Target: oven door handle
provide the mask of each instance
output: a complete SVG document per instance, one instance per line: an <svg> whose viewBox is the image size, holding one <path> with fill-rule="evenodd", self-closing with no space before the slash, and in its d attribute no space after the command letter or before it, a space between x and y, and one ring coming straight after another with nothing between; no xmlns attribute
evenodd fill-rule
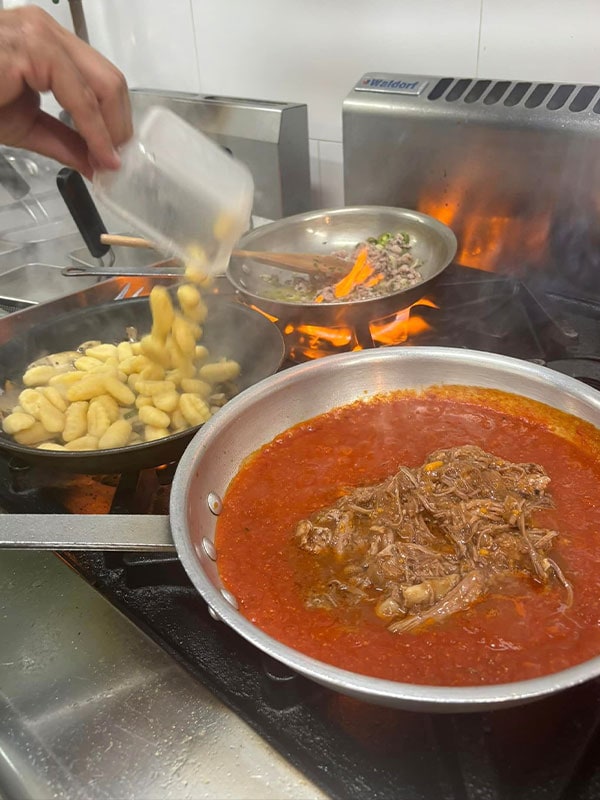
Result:
<svg viewBox="0 0 600 800"><path fill-rule="evenodd" d="M71 551L93 550L136 551L175 551L168 515L113 515L29 514L0 514L0 548Z"/></svg>

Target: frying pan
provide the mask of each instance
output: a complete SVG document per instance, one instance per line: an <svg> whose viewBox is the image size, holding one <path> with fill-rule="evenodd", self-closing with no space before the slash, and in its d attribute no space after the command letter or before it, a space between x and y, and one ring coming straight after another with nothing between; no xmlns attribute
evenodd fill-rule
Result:
<svg viewBox="0 0 600 800"><path fill-rule="evenodd" d="M151 320L148 297L135 298L72 309L64 299L47 305L53 310L49 314L40 306L19 314L20 334L10 328L15 324L10 316L0 321L0 386L8 379L19 382L29 363L44 355L74 349L82 342L97 339L107 342L124 340L126 327L133 326L142 335L150 330ZM241 390L277 371L284 357L283 339L278 329L261 314L217 295L209 295L204 298L209 309L202 342L208 347L212 358L227 357L240 362L242 372L236 383ZM47 451L21 445L0 430L0 449L26 463L54 469L87 474L116 473L152 467L177 460L196 431L195 427L155 441L99 451L81 452Z"/></svg>
<svg viewBox="0 0 600 800"><path fill-rule="evenodd" d="M232 257L226 275L245 300L287 323L300 323L331 326L349 325L357 328L408 307L422 297L451 262L457 251L457 240L451 229L434 218L419 212L400 208L373 206L351 207L313 211L289 217L259 227L242 237L238 245L239 250L248 250L282 252L329 253L342 249L351 251L357 243L386 232L394 233L407 232L414 243L411 252L423 262L420 271L423 279L418 285L368 300L357 300L338 303L295 302L269 299L267 292L270 287L263 276L277 276L281 279L289 279L289 273L244 258Z"/></svg>
<svg viewBox="0 0 600 800"><path fill-rule="evenodd" d="M412 244L411 253L421 261L420 273L424 279L415 286L365 300L355 300L336 303L298 302L275 300L268 296L270 285L263 277L270 276L289 281L291 273L244 257L232 256L225 275L246 303L266 311L283 323L334 326L348 325L356 329L360 339L370 342L368 323L407 308L423 296L455 257L458 242L451 229L431 216L407 209L381 206L357 206L313 211L285 218L259 227L244 235L238 243L239 250L330 254L341 249L351 251L357 243L386 232L410 234ZM97 259L110 252L110 247L101 242L101 234L108 232L80 174L64 167L57 177L58 188L92 255ZM71 266L63 271L66 276L110 274L110 270ZM142 274L143 270L123 270L123 274ZM147 274L165 261L146 267Z"/></svg>
<svg viewBox="0 0 600 800"><path fill-rule="evenodd" d="M169 517L59 516L0 516L0 546L63 549L165 549L175 547L187 573L214 616L265 653L307 677L334 690L372 703L415 710L456 712L522 704L600 676L600 656L549 676L499 685L458 687L414 685L374 678L340 669L306 656L268 636L238 611L236 600L220 581L214 540L217 521L227 487L245 458L287 428L341 405L376 394L402 389L421 389L434 384L453 384L498 389L545 403L600 427L600 393L576 380L543 367L507 357L477 351L430 347L389 347L332 356L295 367L261 381L237 396L197 432L178 465L171 493Z"/></svg>

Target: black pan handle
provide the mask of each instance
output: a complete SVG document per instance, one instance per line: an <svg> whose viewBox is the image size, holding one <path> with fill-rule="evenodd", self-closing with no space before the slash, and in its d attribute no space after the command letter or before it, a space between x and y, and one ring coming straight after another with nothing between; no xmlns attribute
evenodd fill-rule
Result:
<svg viewBox="0 0 600 800"><path fill-rule="evenodd" d="M74 170L67 168L62 168L59 172L56 180L59 191L92 256L99 259L110 251L110 246L102 243L100 237L108 232L81 175Z"/></svg>

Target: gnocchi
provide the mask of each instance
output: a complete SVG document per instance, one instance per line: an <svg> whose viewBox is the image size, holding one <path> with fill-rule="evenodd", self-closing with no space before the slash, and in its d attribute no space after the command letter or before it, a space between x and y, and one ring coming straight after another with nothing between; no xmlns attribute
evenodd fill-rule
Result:
<svg viewBox="0 0 600 800"><path fill-rule="evenodd" d="M2 422L3 431L21 444L51 451L88 451L118 448L137 443L154 441L204 423L237 390L234 383L240 372L239 363L227 359L213 360L208 349L200 341L208 309L197 286L187 282L177 288L175 305L169 291L160 285L152 289L149 300L152 319L151 331L136 341L104 342L97 340L84 342L77 350L48 356L32 364L22 376L20 392L11 409L4 412Z"/></svg>
<svg viewBox="0 0 600 800"><path fill-rule="evenodd" d="M86 434L88 425L87 414L89 405L87 401L75 401L69 406L65 414L65 424L62 434L62 438L65 443L78 439Z"/></svg>

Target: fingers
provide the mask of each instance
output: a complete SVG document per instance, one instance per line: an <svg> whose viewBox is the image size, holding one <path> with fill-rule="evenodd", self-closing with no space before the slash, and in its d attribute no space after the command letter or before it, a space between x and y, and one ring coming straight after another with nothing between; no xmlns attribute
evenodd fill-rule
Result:
<svg viewBox="0 0 600 800"><path fill-rule="evenodd" d="M0 142L12 146L22 147L57 160L82 172L87 177L91 177L92 173L87 145L80 135L57 119L41 111L39 94L27 87L12 103L4 104L0 109Z"/></svg>
<svg viewBox="0 0 600 800"><path fill-rule="evenodd" d="M23 141L21 146L27 149L53 159L80 172L90 180L93 175L93 169L90 162L88 146L80 134L68 127L52 116L40 110L37 116Z"/></svg>
<svg viewBox="0 0 600 800"><path fill-rule="evenodd" d="M43 43L38 54L39 64L47 67L40 81L37 75L31 75L29 84L34 90L43 91L45 85L51 90L62 107L69 113L78 132L87 144L90 154L99 165L105 168L112 169L119 167L119 160L97 98L74 64L64 52L49 43Z"/></svg>
<svg viewBox="0 0 600 800"><path fill-rule="evenodd" d="M123 75L116 67L87 45L76 37L65 37L65 48L85 81L91 88L97 98L103 119L114 146L117 147L129 140L133 132L130 102L126 80Z"/></svg>
<svg viewBox="0 0 600 800"><path fill-rule="evenodd" d="M10 12L0 12L12 14L20 12L20 71L23 82L36 92L52 92L60 104L70 115L81 138L76 136L64 126L50 123L45 115L35 116L35 127L28 133L28 141L34 138L38 149L48 143L52 148L70 156L70 162L63 156L59 160L70 164L81 161L83 140L87 145L89 159L96 166L109 169L117 169L120 163L116 148L129 139L132 133L131 112L126 82L120 71L88 45L60 26L47 14L34 6L30 6ZM87 161L83 174L89 174L90 167ZM74 148L69 154L69 146Z"/></svg>

